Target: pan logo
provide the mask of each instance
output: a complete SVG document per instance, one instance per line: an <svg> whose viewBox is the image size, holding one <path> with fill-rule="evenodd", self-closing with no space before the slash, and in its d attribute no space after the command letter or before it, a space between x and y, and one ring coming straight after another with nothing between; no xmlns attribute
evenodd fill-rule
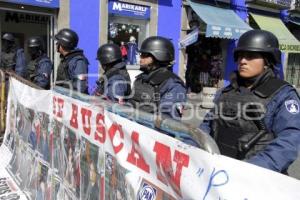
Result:
<svg viewBox="0 0 300 200"><path fill-rule="evenodd" d="M146 183L143 183L143 185L139 192L138 199L139 200L154 200L156 196L156 189L154 188L150 185Z"/></svg>

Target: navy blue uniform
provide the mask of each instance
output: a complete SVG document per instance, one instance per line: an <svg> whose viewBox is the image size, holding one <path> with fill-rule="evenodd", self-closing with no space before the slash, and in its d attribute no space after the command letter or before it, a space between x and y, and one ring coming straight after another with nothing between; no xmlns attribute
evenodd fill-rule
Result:
<svg viewBox="0 0 300 200"><path fill-rule="evenodd" d="M104 73L102 78L97 83L98 85L96 91L93 93L96 95L102 95L106 98L112 101L116 102L120 102L120 103L126 100L126 98L130 93L131 89L130 78L128 73L126 69L126 66L124 62L122 62L115 65L109 69Z"/></svg>
<svg viewBox="0 0 300 200"><path fill-rule="evenodd" d="M87 79L88 69L88 65L89 63L87 59L84 55L82 50L78 49L76 49L66 55L66 56L62 57L62 59L59 67L58 68L57 74L57 78L56 80L61 82L57 82L57 85L61 85L67 87L69 86L67 84L63 84L62 85L61 81L70 83L72 88L82 93L88 93L88 86Z"/></svg>
<svg viewBox="0 0 300 200"><path fill-rule="evenodd" d="M186 89L182 81L174 74L167 69L163 67L155 70L149 73L143 73L137 76L134 85L133 91L132 98L130 102L133 103L133 106L144 111L152 113L158 112L175 119L179 119L182 114L183 106L187 100L186 93Z"/></svg>
<svg viewBox="0 0 300 200"><path fill-rule="evenodd" d="M27 70L25 60L24 49L20 48L14 48L7 52L1 52L1 68L7 70L11 70L15 71L16 74L22 77L26 77L26 72Z"/></svg>
<svg viewBox="0 0 300 200"><path fill-rule="evenodd" d="M272 100L268 103L267 107L267 111L265 115L264 121L268 129L275 134L275 138L265 149L249 159L248 162L259 166L273 170L279 172L286 170L291 163L296 160L300 143L300 116L299 109L300 101L295 89L291 86L286 86L277 93Z"/></svg>
<svg viewBox="0 0 300 200"><path fill-rule="evenodd" d="M272 133L273 139L262 141L258 144L264 145L262 149L258 150L254 150L255 154L244 160L248 162L277 172L285 172L291 163L296 160L300 143L300 116L299 109L300 102L299 97L295 89L291 85L285 84L274 94L266 104L266 111L262 120L268 133ZM211 112L205 117L207 117L200 126L200 129L208 133L212 133L212 130L216 127L212 126L214 120L219 120L217 119L211 119L215 115ZM232 86L230 86L225 88L216 99L216 103L221 98L225 90ZM235 120L227 122L233 124ZM230 130L223 130L229 134ZM242 92L241 88L237 89ZM223 138L227 136L224 134ZM233 137L228 135L227 137Z"/></svg>
<svg viewBox="0 0 300 200"><path fill-rule="evenodd" d="M32 78L34 83L41 87L45 89L49 89L50 87L50 82L52 67L53 66L51 61L45 54L38 58L37 58L35 66L35 71Z"/></svg>

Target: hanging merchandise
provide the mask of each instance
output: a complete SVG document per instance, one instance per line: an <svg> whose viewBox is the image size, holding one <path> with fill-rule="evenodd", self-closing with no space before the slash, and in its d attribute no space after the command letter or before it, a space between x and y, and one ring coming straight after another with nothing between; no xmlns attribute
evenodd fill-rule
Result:
<svg viewBox="0 0 300 200"><path fill-rule="evenodd" d="M111 37L111 38L115 38L118 34L118 29L114 23L110 23L109 33Z"/></svg>

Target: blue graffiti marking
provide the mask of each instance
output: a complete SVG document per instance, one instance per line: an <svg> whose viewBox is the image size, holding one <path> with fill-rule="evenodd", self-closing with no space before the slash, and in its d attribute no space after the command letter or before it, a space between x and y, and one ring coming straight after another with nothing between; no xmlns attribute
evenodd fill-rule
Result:
<svg viewBox="0 0 300 200"><path fill-rule="evenodd" d="M208 194L212 187L217 187L222 186L228 183L229 179L229 177L226 171L224 170L222 170L216 171L215 168L214 168L211 174L207 188L206 192L203 198L203 200L205 200ZM224 175L225 179L224 182L216 183L214 183L214 180L217 175Z"/></svg>

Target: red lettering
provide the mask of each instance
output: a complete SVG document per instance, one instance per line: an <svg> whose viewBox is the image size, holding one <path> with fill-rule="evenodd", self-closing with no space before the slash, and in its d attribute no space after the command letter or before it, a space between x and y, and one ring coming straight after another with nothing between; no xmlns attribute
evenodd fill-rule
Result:
<svg viewBox="0 0 300 200"><path fill-rule="evenodd" d="M132 148L130 153L127 158L127 161L138 167L148 173L149 173L149 165L146 163L142 154L139 147L139 134L136 132L134 130L131 136L132 144Z"/></svg>
<svg viewBox="0 0 300 200"><path fill-rule="evenodd" d="M96 116L96 127L95 136L95 140L101 142L99 143L104 143L106 138L105 129L104 123L105 125L104 116L102 113L98 113Z"/></svg>
<svg viewBox="0 0 300 200"><path fill-rule="evenodd" d="M111 127L109 128L108 133L114 150L115 154L117 154L122 149L124 145L121 141L119 145L115 145L113 139L114 141L114 138L117 132L119 132L121 139L124 139L124 135L121 125L117 124L118 123L113 123Z"/></svg>
<svg viewBox="0 0 300 200"><path fill-rule="evenodd" d="M82 121L83 125L83 129L85 133L85 134L90 135L91 129L91 119L92 111L85 108L83 108L81 109ZM88 121L86 125L86 119L87 117L87 121Z"/></svg>
<svg viewBox="0 0 300 200"><path fill-rule="evenodd" d="M156 153L157 177L160 181L167 185L168 185L168 182L174 190L178 195L181 195L180 188L180 184L182 169L184 167L188 167L189 163L189 157L188 155L183 153L176 150L175 149L175 153L173 161L177 163L176 168L175 174L173 173L173 169L171 159L171 151L170 147L158 142L156 142L154 148L154 150Z"/></svg>
<svg viewBox="0 0 300 200"><path fill-rule="evenodd" d="M62 118L63 114L64 100L60 98L57 98L58 108L57 117Z"/></svg>
<svg viewBox="0 0 300 200"><path fill-rule="evenodd" d="M78 118L77 120L78 112L78 106L74 104L72 104L72 116L70 121L70 125L74 128L78 129Z"/></svg>

